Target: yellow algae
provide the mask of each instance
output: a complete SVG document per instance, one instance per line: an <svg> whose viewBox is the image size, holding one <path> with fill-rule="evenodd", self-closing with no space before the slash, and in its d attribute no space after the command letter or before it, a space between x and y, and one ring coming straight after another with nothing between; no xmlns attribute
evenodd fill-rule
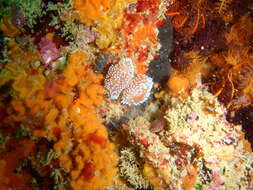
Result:
<svg viewBox="0 0 253 190"><path fill-rule="evenodd" d="M129 182L132 186L140 188L145 188L145 189L149 187L149 183L146 178L142 175L140 164L137 160L136 157L134 150L130 148L126 148L120 151L119 166L119 171L121 176Z"/></svg>

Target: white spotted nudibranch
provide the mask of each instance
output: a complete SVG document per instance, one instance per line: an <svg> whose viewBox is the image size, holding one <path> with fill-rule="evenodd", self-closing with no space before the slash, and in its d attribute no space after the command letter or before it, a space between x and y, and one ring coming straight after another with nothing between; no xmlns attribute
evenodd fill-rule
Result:
<svg viewBox="0 0 253 190"><path fill-rule="evenodd" d="M123 90L122 94L122 98L121 102L122 104L135 105L141 104L147 100L150 94L153 84L152 78L149 77L143 74L139 74L129 83L128 87Z"/></svg>
<svg viewBox="0 0 253 190"><path fill-rule="evenodd" d="M106 76L104 86L110 99L117 99L121 93L123 89L125 89L128 85L134 76L134 64L130 58L124 58L117 64L110 66L110 67Z"/></svg>
<svg viewBox="0 0 253 190"><path fill-rule="evenodd" d="M105 79L105 87L107 94L108 95L110 99L117 99L121 94L121 102L122 104L133 105L138 105L146 101L148 98L150 94L151 90L153 86L153 82L152 78L151 78L146 75L142 74L138 74L134 77L135 70L133 61L129 58L123 58L118 64L112 65L109 69Z"/></svg>

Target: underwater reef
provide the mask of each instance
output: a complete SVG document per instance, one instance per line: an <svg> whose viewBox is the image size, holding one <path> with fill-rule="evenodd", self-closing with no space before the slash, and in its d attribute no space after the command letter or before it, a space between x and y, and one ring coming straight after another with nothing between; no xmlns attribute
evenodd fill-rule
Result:
<svg viewBox="0 0 253 190"><path fill-rule="evenodd" d="M136 190L238 190L249 190L253 189L253 65L253 2L249 0L56 0L0 0L0 190Z"/></svg>

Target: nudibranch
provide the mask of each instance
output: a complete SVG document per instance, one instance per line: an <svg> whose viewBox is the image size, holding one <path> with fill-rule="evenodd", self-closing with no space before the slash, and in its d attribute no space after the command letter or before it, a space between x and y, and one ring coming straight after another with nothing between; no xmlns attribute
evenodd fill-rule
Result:
<svg viewBox="0 0 253 190"><path fill-rule="evenodd" d="M108 95L110 99L117 99L123 90L124 89L128 86L131 80L133 79L135 70L134 68L134 64L131 58L123 58L120 62L114 65L110 66L110 67L106 76L104 86Z"/></svg>
<svg viewBox="0 0 253 190"><path fill-rule="evenodd" d="M148 98L150 94L151 90L153 86L153 82L152 78L151 78L146 75L142 74L138 74L129 84L127 88L124 89L122 93L121 102L122 104L133 105L138 105L146 101Z"/></svg>
<svg viewBox="0 0 253 190"><path fill-rule="evenodd" d="M150 94L151 90L153 86L153 79L144 74L137 74L135 77L135 69L134 64L131 58L123 58L119 63L111 66L110 67L106 76L104 86L107 93L110 99L118 99L121 94L121 102L122 104L133 105L138 105L146 101L148 98Z"/></svg>

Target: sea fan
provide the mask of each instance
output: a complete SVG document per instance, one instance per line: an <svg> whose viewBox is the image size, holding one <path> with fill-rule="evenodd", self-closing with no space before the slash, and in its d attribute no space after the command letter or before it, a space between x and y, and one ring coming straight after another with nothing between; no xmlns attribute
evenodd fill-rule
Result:
<svg viewBox="0 0 253 190"><path fill-rule="evenodd" d="M217 4L217 10L220 15L221 15L226 12L229 6L233 0L219 0L219 2Z"/></svg>

